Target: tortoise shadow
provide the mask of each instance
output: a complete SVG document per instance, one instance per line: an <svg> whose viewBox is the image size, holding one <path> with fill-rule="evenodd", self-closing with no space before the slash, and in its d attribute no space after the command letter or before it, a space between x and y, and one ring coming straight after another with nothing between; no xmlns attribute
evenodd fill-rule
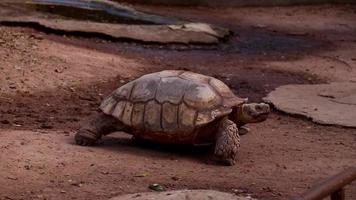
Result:
<svg viewBox="0 0 356 200"><path fill-rule="evenodd" d="M137 140L125 133L115 133L112 135L103 137L94 148L98 148L105 149L109 151L116 151L119 153L126 152L124 153L139 155L137 156L150 157L156 159L169 159L173 160L182 159L182 158L187 159L205 164L220 165L212 159L213 145L204 145L196 146L190 145L168 144L159 143L147 140Z"/></svg>

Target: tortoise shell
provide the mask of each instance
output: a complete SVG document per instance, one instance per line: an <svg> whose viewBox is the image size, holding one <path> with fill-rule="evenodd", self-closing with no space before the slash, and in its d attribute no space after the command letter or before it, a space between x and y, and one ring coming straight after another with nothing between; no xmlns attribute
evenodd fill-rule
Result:
<svg viewBox="0 0 356 200"><path fill-rule="evenodd" d="M145 75L124 85L116 90L107 98L102 103L100 108L104 113L115 117L126 125L142 132L152 132L188 134L192 133L194 130L232 112L232 108L245 102L245 100L234 95L227 85L215 78L191 72L174 70L169 70Z"/></svg>

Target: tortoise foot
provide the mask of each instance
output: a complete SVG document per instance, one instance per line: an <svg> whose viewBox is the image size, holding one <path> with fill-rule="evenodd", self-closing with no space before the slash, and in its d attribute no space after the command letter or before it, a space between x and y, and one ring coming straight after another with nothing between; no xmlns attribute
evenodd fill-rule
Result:
<svg viewBox="0 0 356 200"><path fill-rule="evenodd" d="M220 156L214 155L213 159L215 163L216 162L218 164L228 166L232 166L236 164L236 160L235 159L227 158L223 157L225 156Z"/></svg>
<svg viewBox="0 0 356 200"><path fill-rule="evenodd" d="M238 128L238 132L240 136L243 135L244 135L250 132L250 128L243 126Z"/></svg>
<svg viewBox="0 0 356 200"><path fill-rule="evenodd" d="M95 134L88 131L83 130L79 130L76 134L75 137L75 141L77 145L86 146L90 146L94 145L97 141L99 139L97 139Z"/></svg>

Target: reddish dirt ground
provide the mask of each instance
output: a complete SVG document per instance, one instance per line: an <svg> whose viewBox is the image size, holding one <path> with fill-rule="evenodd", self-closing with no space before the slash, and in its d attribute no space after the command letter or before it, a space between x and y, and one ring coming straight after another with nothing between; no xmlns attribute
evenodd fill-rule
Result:
<svg viewBox="0 0 356 200"><path fill-rule="evenodd" d="M101 100L115 88L143 74L164 69L185 69L214 76L226 82L238 95L258 101L277 86L293 83L315 83L337 81L356 81L356 6L301 6L297 7L212 9L202 8L145 7L144 9L182 17L188 19L209 22L230 28L236 33L229 41L215 47L141 44L128 42L42 32L31 28L0 26L0 150L0 199L106 199L121 194L148 191L148 184L159 183L169 190L178 189L213 189L244 194L249 193L260 199L287 199L306 190L313 184L347 167L356 165L356 129L317 125L305 120L274 111L267 122L250 126L252 132L242 137L242 145L237 164L231 167L219 166L210 159L209 149L176 146L172 147L136 143L123 133L116 133L104 138L100 145L91 148L74 145L73 138L76 129L95 112ZM356 182L346 188L348 199L356 199Z"/></svg>

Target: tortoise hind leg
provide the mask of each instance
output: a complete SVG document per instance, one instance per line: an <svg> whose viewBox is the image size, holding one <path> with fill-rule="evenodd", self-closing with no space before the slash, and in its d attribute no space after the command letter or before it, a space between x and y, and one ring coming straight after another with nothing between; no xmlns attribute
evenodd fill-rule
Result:
<svg viewBox="0 0 356 200"><path fill-rule="evenodd" d="M96 115L94 119L79 129L75 136L75 140L76 144L84 146L90 146L95 144L103 135L107 135L113 132L121 130L120 125L123 127L123 125L115 118L109 115L103 114L105 113L101 113L97 115Z"/></svg>
<svg viewBox="0 0 356 200"><path fill-rule="evenodd" d="M236 161L236 157L240 146L240 137L238 133L238 129L235 123L228 119L229 118L225 118L223 119L222 119L219 125L218 131L216 135L216 141L214 153L215 158L219 161L224 163L228 165L234 165Z"/></svg>

